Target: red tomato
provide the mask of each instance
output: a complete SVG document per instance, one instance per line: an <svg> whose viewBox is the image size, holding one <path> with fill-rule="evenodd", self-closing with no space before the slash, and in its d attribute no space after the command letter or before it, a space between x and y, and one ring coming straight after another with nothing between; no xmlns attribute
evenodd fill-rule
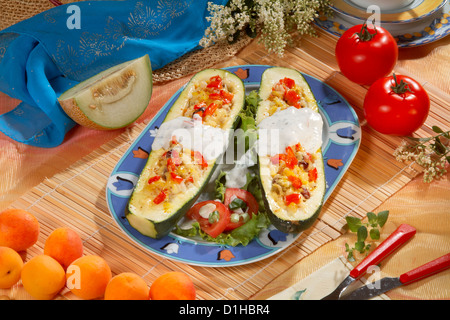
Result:
<svg viewBox="0 0 450 320"><path fill-rule="evenodd" d="M368 123L372 128L381 133L400 136L410 135L421 127L425 121L428 115L430 107L430 102L428 94L420 84L410 77L401 75L397 76L394 75L377 80L369 89L365 97L364 104L364 114Z"/></svg>
<svg viewBox="0 0 450 320"><path fill-rule="evenodd" d="M393 69L397 61L398 55L398 49L396 41L388 31L381 27L375 27L372 25L357 25L348 29L339 39L336 46L335 51L336 58L341 72L350 80L358 84L367 85L371 84L380 78L389 75Z"/></svg>
<svg viewBox="0 0 450 320"><path fill-rule="evenodd" d="M203 231L209 235L214 238L223 232L230 221L230 212L227 206L220 202L212 200L207 201L199 202L189 209L186 215L189 219L194 219L199 222L200 227ZM213 223L210 222L209 219L202 217L199 212L202 207L208 203L212 203L216 205L216 210L219 214L218 221Z"/></svg>
<svg viewBox="0 0 450 320"><path fill-rule="evenodd" d="M247 204L249 217L251 218L253 214L257 214L259 209L259 205L257 201L251 193L245 190L237 188L227 188L225 192L224 199L224 205L228 208L234 196L242 200ZM244 224L244 222L241 218L238 222L229 222L225 230L226 231L232 230Z"/></svg>

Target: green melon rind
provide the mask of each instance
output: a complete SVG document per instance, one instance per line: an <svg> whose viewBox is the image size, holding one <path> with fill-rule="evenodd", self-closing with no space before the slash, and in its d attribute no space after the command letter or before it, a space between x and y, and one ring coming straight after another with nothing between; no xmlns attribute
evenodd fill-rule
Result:
<svg viewBox="0 0 450 320"><path fill-rule="evenodd" d="M148 55L129 61L128 61L107 69L88 79L83 81L61 94L58 100L63 109L70 118L80 125L94 129L103 130L112 130L122 128L128 126L134 122L143 114L147 107L151 98L153 86L152 85L152 79L153 81L151 63ZM82 106L84 102L77 98L76 92L80 92L91 84L102 81L102 79L115 72L124 69L132 64L143 66L145 80L148 84L143 96L141 91L138 98L143 101L139 102L140 110L133 118L130 118L128 122L113 126L98 121L87 113ZM125 105L123 110L125 110L130 106Z"/></svg>

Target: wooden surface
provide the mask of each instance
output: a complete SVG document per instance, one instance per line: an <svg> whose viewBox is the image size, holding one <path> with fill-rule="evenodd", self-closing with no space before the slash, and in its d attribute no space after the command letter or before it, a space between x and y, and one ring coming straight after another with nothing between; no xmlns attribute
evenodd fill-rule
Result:
<svg viewBox="0 0 450 320"><path fill-rule="evenodd" d="M106 134L87 131L82 128L74 129L63 146L52 151L52 156L41 154L41 150L20 146L9 140L4 144L6 152L1 154L0 163L6 164L17 157L20 161L4 175L3 185L10 181L8 192L2 195L0 204L4 207L18 207L27 209L38 217L41 224L41 234L37 244L27 251L27 259L41 253L45 239L54 228L67 225L78 231L82 237L86 253L99 254L107 260L114 274L127 271L139 273L149 284L166 271L176 270L188 273L195 282L198 299L264 299L286 285L318 269L321 265L343 253L342 238L349 237L344 228L346 215L363 217L368 211L375 211L387 204L396 204L396 196L413 184L417 191L408 195L435 215L440 205L448 205L448 179L439 182L440 192L434 202L417 198L417 193L431 187L421 182L420 168L416 165L396 162L392 154L402 138L379 134L366 125L362 112L362 104L367 87L353 84L339 72L334 55L335 37L319 30L319 38L303 38L297 47L289 48L283 58L268 54L255 40L233 58L216 65L220 67L248 64L262 64L294 68L322 80L341 93L355 109L363 129L361 146L351 166L325 205L317 223L288 248L275 256L244 266L217 268L191 266L160 257L136 245L117 227L106 206L105 189L108 176L121 156L156 112L161 108L170 96L187 81L189 77L156 86L149 109L139 121L128 129ZM449 129L449 63L450 41L448 37L425 47L402 50L396 71L420 79L429 93L432 103L427 123L415 134L422 137L431 134L431 125L438 125L445 130ZM442 224L443 241L437 250L433 247L432 254L450 253L450 225ZM439 291L438 298L450 298L450 272L441 274L439 282L443 289ZM0 291L0 295L18 299L30 298L19 285L8 291ZM390 226L386 232L405 219L405 214L401 207L391 212ZM40 159L40 163L32 165L32 182L27 183L29 168L22 157ZM415 298L421 299L436 298L431 292L416 286ZM409 259L392 272L415 267L416 260ZM59 298L76 299L68 290L63 290ZM416 247L433 246L425 236ZM13 186L9 177L25 182L23 187ZM83 145L81 137L95 139L98 134L98 139ZM439 219L450 221L449 214L443 212ZM417 225L422 232L429 232L425 225ZM393 295L393 298L404 299L411 295ZM422 224L426 219L415 222Z"/></svg>

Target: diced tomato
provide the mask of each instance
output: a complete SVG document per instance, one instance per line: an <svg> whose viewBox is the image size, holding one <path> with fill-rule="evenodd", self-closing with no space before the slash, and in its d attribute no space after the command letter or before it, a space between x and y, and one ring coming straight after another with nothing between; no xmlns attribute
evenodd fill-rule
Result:
<svg viewBox="0 0 450 320"><path fill-rule="evenodd" d="M165 190L162 190L154 199L153 201L155 204L159 204L165 200L167 196L167 193L166 195Z"/></svg>
<svg viewBox="0 0 450 320"><path fill-rule="evenodd" d="M161 177L158 175L151 177L148 181L149 185L150 184L159 180L160 180Z"/></svg>
<svg viewBox="0 0 450 320"><path fill-rule="evenodd" d="M295 176L291 176L293 175L289 176L288 177L289 181L291 182L293 187L297 189L301 188L302 187L302 183L301 179Z"/></svg>
<svg viewBox="0 0 450 320"><path fill-rule="evenodd" d="M209 95L209 99L214 100L221 100L221 96L220 93L216 92L211 93Z"/></svg>
<svg viewBox="0 0 450 320"><path fill-rule="evenodd" d="M280 81L283 84L290 89L292 89L295 85L295 81L292 79L286 77Z"/></svg>
<svg viewBox="0 0 450 320"><path fill-rule="evenodd" d="M301 97L295 90L290 90L285 93L285 97L284 97L286 101L289 105L293 106L297 105L297 104Z"/></svg>
<svg viewBox="0 0 450 320"><path fill-rule="evenodd" d="M209 88L218 88L218 89L222 87L222 78L218 75L213 77L212 78L211 76L210 81L207 86Z"/></svg>
<svg viewBox="0 0 450 320"><path fill-rule="evenodd" d="M183 180L184 179L175 173L173 172L169 173L171 174L171 179L177 183L181 183Z"/></svg>
<svg viewBox="0 0 450 320"><path fill-rule="evenodd" d="M297 163L298 162L295 154L291 147L290 146L286 148L286 153L287 155L286 160L286 164L288 168L293 169Z"/></svg>
<svg viewBox="0 0 450 320"><path fill-rule="evenodd" d="M285 197L285 201L287 205L291 204L292 203L298 204L300 201L300 194L296 193L292 193L294 194L290 194Z"/></svg>
<svg viewBox="0 0 450 320"><path fill-rule="evenodd" d="M224 103L227 104L231 102L234 96L235 95L224 90L221 90L220 93L220 95Z"/></svg>
<svg viewBox="0 0 450 320"><path fill-rule="evenodd" d="M173 162L174 165L178 166L180 165L182 161L181 159L178 151L173 149L171 152L171 158Z"/></svg>
<svg viewBox="0 0 450 320"><path fill-rule="evenodd" d="M232 198L236 197L242 200L247 204L249 217L252 217L252 214L257 214L259 209L259 205L257 201L253 195L249 192L245 190L237 188L227 188L225 192L224 199L224 203L227 208L229 208L229 206L232 202ZM232 230L244 224L244 220L243 222L241 218L239 222L229 222L225 230L226 231Z"/></svg>
<svg viewBox="0 0 450 320"><path fill-rule="evenodd" d="M318 175L317 168L315 168L308 171L309 180L311 181L314 181L314 183L317 179Z"/></svg>
<svg viewBox="0 0 450 320"><path fill-rule="evenodd" d="M227 206L220 202L212 200L207 201L199 202L189 209L189 210L186 214L186 218L193 219L199 222L200 227L203 231L209 235L214 238L223 232L230 221L230 212ZM208 219L201 216L199 212L201 208L205 205L211 203L216 204L216 210L219 214L219 218L217 222L211 223Z"/></svg>
<svg viewBox="0 0 450 320"><path fill-rule="evenodd" d="M178 143L176 137L177 136L172 136L171 140L171 144L177 144Z"/></svg>
<svg viewBox="0 0 450 320"><path fill-rule="evenodd" d="M194 182L194 178L191 176L187 178L186 181L186 182L190 182L193 183Z"/></svg>
<svg viewBox="0 0 450 320"><path fill-rule="evenodd" d="M211 103L206 109L203 114L204 117L210 115L212 115L218 107L218 105L214 103Z"/></svg>
<svg viewBox="0 0 450 320"><path fill-rule="evenodd" d="M170 159L167 159L167 166L168 170L172 172L173 171L175 171L177 166L175 164L172 158L168 158Z"/></svg>
<svg viewBox="0 0 450 320"><path fill-rule="evenodd" d="M208 163L207 162L204 158L202 154L198 151L191 151L191 155L198 164L202 164L200 165L204 168L208 167Z"/></svg>
<svg viewBox="0 0 450 320"><path fill-rule="evenodd" d="M205 102L201 102L195 105L194 106L194 110L198 110L202 108L207 106Z"/></svg>

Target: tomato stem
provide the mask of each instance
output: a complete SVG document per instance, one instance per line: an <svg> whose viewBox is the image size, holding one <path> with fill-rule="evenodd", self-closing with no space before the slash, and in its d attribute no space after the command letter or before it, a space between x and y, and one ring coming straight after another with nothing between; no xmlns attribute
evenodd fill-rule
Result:
<svg viewBox="0 0 450 320"><path fill-rule="evenodd" d="M375 24L373 24L375 32L373 34L369 32L366 22L364 22L361 28L360 32L357 32L354 34L358 35L359 39L364 42L366 41L370 41L373 37L377 35L378 31L375 26Z"/></svg>
<svg viewBox="0 0 450 320"><path fill-rule="evenodd" d="M395 73L393 73L393 76L395 84L394 86L391 86L392 91L398 94L403 94L407 92L405 91L413 92L410 88L408 83L404 82L403 79L398 83Z"/></svg>

